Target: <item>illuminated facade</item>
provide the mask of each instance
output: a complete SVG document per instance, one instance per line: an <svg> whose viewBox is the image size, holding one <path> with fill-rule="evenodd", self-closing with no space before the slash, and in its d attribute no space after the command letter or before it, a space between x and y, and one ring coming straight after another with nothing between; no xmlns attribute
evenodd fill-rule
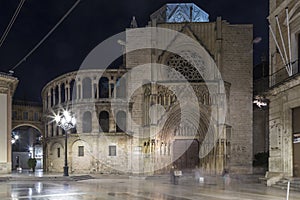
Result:
<svg viewBox="0 0 300 200"><path fill-rule="evenodd" d="M126 54L124 68L102 70L88 69L68 73L60 76L48 83L42 90L44 116L50 116L62 107L71 107L77 119L77 127L70 132L68 146L69 163L70 171L76 173L86 172L97 173L158 173L168 171L171 164L176 164L180 169L187 170L193 169L197 165L207 172L220 174L224 168L229 168L232 172L241 173L252 173L252 65L252 25L232 25L218 18L215 22L208 22L208 15L194 4L167 4L152 15L148 26L170 29L185 34L191 38L204 49L200 57L195 57L193 61L204 67L201 75L189 62L178 55L162 51L137 50ZM49 117L45 120L45 170L55 172L62 172L64 159L64 131L56 126ZM147 82L128 96L127 92L130 88L128 81L134 82L135 77L131 77L122 83L121 76L143 65L154 61L167 66L175 70L158 71L157 75L164 74L171 81L164 81L169 87L165 87L158 82ZM200 109L200 123L196 125L193 116L199 113L186 113L192 120L180 122L181 111L178 98L172 91L176 90L185 92L186 87L179 82L174 81L184 77L188 82L196 95ZM215 123L217 133L209 129L211 115L217 107L216 102L221 99L226 99L228 104L225 122L221 124ZM216 141L212 150L203 158L199 158L200 148L207 134L216 134L221 135ZM218 88L219 78L213 70L205 68L204 63L209 66L216 63L224 81L225 94L210 95L208 87ZM139 39L129 33L126 37L126 42ZM204 82L203 75L211 77L210 82ZM156 131L165 117L164 124L160 131ZM159 109L154 112L152 105L157 105ZM187 92L185 98L186 102L190 97Z"/></svg>
<svg viewBox="0 0 300 200"><path fill-rule="evenodd" d="M296 0L270 0L270 13L268 18L271 26L270 33L270 87L267 98L270 100L269 111L269 134L270 144L269 148L270 154L269 160L268 185L273 184L284 176L289 177L300 177L300 156L299 152L300 146L299 140L300 136L299 120L300 116L300 99L299 60L300 50L299 52L300 42L300 2Z"/></svg>
<svg viewBox="0 0 300 200"><path fill-rule="evenodd" d="M18 83L18 79L9 75L0 73L0 136L1 138L0 143L1 149L2 147L0 154L0 173L7 173L11 172L11 138L11 127L12 123L11 119L12 97L16 88Z"/></svg>
<svg viewBox="0 0 300 200"><path fill-rule="evenodd" d="M12 145L12 168L15 169L20 166L23 169L28 169L27 161L31 157L35 157L37 160L37 169L43 168L43 150L41 145L44 128L42 120L43 111L41 103L25 101L15 100L14 99L12 107L12 137L18 136L18 138Z"/></svg>

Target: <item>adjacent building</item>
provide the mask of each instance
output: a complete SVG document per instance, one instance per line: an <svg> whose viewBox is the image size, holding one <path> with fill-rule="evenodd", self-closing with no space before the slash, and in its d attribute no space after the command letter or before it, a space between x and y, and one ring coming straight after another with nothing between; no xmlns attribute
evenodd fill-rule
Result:
<svg viewBox="0 0 300 200"><path fill-rule="evenodd" d="M300 80L299 76L300 34L300 2L297 0L270 0L270 13L268 18L270 23L270 42L269 46L270 80L270 87L267 98L270 102L269 107L269 149L270 153L268 178L275 177L296 177L300 176L300 128L299 124L300 114Z"/></svg>
<svg viewBox="0 0 300 200"><path fill-rule="evenodd" d="M11 119L12 99L13 95L18 83L18 79L7 74L1 73L0 74L0 135L1 139L0 141L0 145L2 149L0 153L0 173L7 173L11 172L12 161L11 160L11 129L12 123Z"/></svg>

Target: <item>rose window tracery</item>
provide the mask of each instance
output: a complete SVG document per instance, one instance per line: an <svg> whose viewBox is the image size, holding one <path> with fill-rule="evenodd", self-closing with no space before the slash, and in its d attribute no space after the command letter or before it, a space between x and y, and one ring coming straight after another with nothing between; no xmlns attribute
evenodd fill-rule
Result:
<svg viewBox="0 0 300 200"><path fill-rule="evenodd" d="M187 58L191 61L190 62L179 55L175 54L172 54L169 58L167 62L167 65L172 68L168 71L168 78L171 80L185 80L185 79L189 81L200 81L204 79L201 75L201 74L205 76L205 72L204 63L202 59L198 56L189 52L186 52L182 54L184 54L186 58ZM198 69L199 70L201 71L199 73ZM174 70L171 69L176 69Z"/></svg>

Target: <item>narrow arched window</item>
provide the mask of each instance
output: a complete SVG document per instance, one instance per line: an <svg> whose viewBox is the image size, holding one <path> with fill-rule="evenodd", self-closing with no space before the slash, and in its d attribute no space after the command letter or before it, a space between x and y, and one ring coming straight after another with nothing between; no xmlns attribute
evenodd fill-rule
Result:
<svg viewBox="0 0 300 200"><path fill-rule="evenodd" d="M59 102L59 94L60 96L59 91L59 87L58 84L55 88L55 104L56 106Z"/></svg>
<svg viewBox="0 0 300 200"><path fill-rule="evenodd" d="M92 86L91 79L87 77L85 78L84 78L82 82L83 98L86 99L91 98L92 96Z"/></svg>
<svg viewBox="0 0 300 200"><path fill-rule="evenodd" d="M126 113L124 111L120 111L117 113L116 120L116 132L122 132L126 131Z"/></svg>
<svg viewBox="0 0 300 200"><path fill-rule="evenodd" d="M73 101L71 100L76 100L77 96L76 83L75 79L74 81L73 79L70 83L70 100Z"/></svg>
<svg viewBox="0 0 300 200"><path fill-rule="evenodd" d="M107 111L103 111L99 113L99 132L109 132L109 113Z"/></svg>
<svg viewBox="0 0 300 200"><path fill-rule="evenodd" d="M64 103L65 101L65 85L63 82L61 85L61 92L60 90L61 94L60 93L61 96L61 103Z"/></svg>
<svg viewBox="0 0 300 200"><path fill-rule="evenodd" d="M116 84L116 98L125 98L126 96L126 81L124 77L121 78L121 77L117 79Z"/></svg>
<svg viewBox="0 0 300 200"><path fill-rule="evenodd" d="M50 94L50 101L51 105L50 103L51 107L55 105L54 104L53 93L54 93L52 88L51 87Z"/></svg>
<svg viewBox="0 0 300 200"><path fill-rule="evenodd" d="M109 98L109 83L108 78L104 77L102 77L101 79L100 77L99 84L99 97L102 98Z"/></svg>
<svg viewBox="0 0 300 200"><path fill-rule="evenodd" d="M84 133L88 133L92 131L92 119L91 112L87 111L83 114L82 123L82 132Z"/></svg>

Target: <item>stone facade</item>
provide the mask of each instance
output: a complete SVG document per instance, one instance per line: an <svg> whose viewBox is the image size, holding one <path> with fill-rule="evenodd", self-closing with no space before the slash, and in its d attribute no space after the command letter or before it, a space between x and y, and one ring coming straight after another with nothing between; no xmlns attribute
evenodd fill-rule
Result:
<svg viewBox="0 0 300 200"><path fill-rule="evenodd" d="M68 150L70 172L121 173L159 173L167 171L172 164L176 164L180 169L191 169L198 165L206 172L221 174L224 168L228 168L233 173L252 173L253 150L252 145L252 36L252 25L232 25L220 18L215 22L201 22L185 21L169 23L162 18L156 19L157 13L151 17L148 27L171 29L192 38L193 42L201 47L200 58L193 57L192 61L201 65L205 63L202 75L186 60L168 50L176 47L176 37L172 38L167 33L159 38L152 38L153 44L161 41L173 41L166 50L152 49L135 50L127 53L125 59L125 69L89 70L82 70L63 75L53 80L45 86L42 92L43 102L43 108L45 116L53 115L62 107L72 108L78 122L76 127L69 136ZM45 162L46 170L58 172L63 170L64 132L54 124L48 116L45 125ZM197 104L200 109L184 113L180 99L181 94L185 103L189 104L193 97L190 93L196 93ZM129 29L126 35L126 44L137 43L144 43L144 36L151 33L145 32L140 38ZM209 90L220 91L220 77L214 69L207 66L217 66L224 81L224 92L211 94ZM222 123L211 116L220 115L227 112L226 119ZM125 84L119 84L120 78L129 72L133 72L125 80ZM155 68L153 63L169 66L174 71L163 68ZM191 92L186 85L179 81L179 77L187 79ZM147 66L151 62L151 76L147 76ZM145 77L143 85L135 89L142 77ZM198 157L205 149L209 149L205 157ZM182 5L178 5L178 10L173 13L182 14L180 9ZM211 138L211 144L205 143L206 137ZM227 103L227 107L220 106L218 102ZM182 121L182 116L186 116L190 120ZM124 49L129 50L131 46L126 45ZM173 91L181 91L179 96ZM130 96L127 91L134 91ZM145 31L137 27L137 31ZM120 85L126 86L120 90ZM211 150L209 145L214 145ZM163 15L163 9L159 11ZM137 70L141 66L143 70Z"/></svg>
<svg viewBox="0 0 300 200"><path fill-rule="evenodd" d="M297 173L299 169L297 161L299 156L294 149L297 148L298 143L295 139L297 130L293 126L293 110L300 106L299 93L300 86L299 71L299 52L300 10L300 2L296 0L278 0L276 1L270 0L270 14L268 18L277 41L279 45L278 49L270 31L270 89L268 93L268 98L270 102L269 109L269 136L270 144L269 149L270 153L269 162L269 171L268 175L270 178L274 176L298 176ZM279 30L276 23L276 17L278 17L278 21L281 28L282 35L285 45L282 44ZM289 75L285 67L286 63L291 64L292 68L291 74ZM290 32L291 44L291 51L289 51L288 44L288 32ZM286 12L288 12L290 30L288 30ZM285 57L284 46L286 50L287 58ZM283 57L280 55L279 48L281 50ZM291 60L289 57L289 52L291 52Z"/></svg>
<svg viewBox="0 0 300 200"><path fill-rule="evenodd" d="M42 103L17 100L14 100L12 104L12 136L17 135L21 137L15 142L17 143L12 144L12 164L13 170L19 167L24 169L28 169L27 161L31 157L37 158L37 169L42 168L43 164L43 150L41 145L40 145L43 139L44 126L42 121L43 115L43 108ZM28 146L33 148L31 152L28 147ZM42 151L37 151L39 148ZM35 150L39 153L35 153Z"/></svg>
<svg viewBox="0 0 300 200"><path fill-rule="evenodd" d="M17 86L18 82L18 80L12 76L0 73L0 134L1 140L0 144L2 151L1 149L0 156L0 173L7 173L11 172L11 123L12 123L11 119L12 97Z"/></svg>
<svg viewBox="0 0 300 200"><path fill-rule="evenodd" d="M43 112L43 108L41 103L16 100L14 102L13 100L12 111L12 130L22 126L29 126L34 128L40 132L42 134L44 129L43 122L42 124Z"/></svg>

